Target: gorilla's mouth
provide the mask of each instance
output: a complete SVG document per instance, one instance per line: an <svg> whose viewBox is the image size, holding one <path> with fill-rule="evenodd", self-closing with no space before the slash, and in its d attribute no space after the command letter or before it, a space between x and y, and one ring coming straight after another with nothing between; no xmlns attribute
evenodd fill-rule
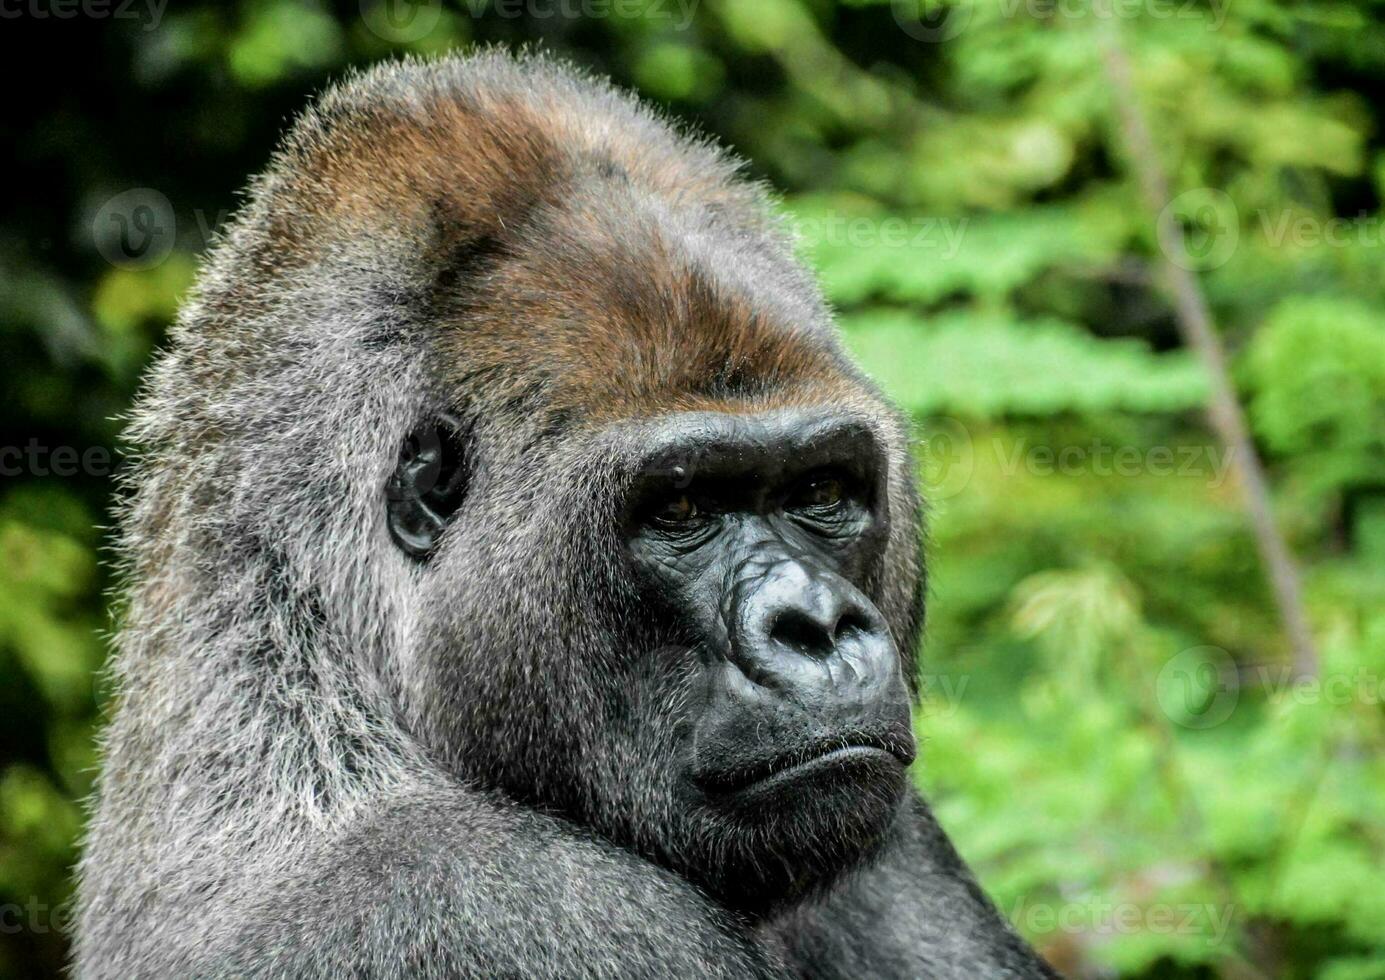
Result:
<svg viewBox="0 0 1385 980"><path fill-rule="evenodd" d="M912 762L916 751L912 737L861 734L817 740L793 752L777 755L749 765L703 774L697 780L702 789L710 795L720 796L767 795L810 781L841 778L853 779L896 775Z"/></svg>

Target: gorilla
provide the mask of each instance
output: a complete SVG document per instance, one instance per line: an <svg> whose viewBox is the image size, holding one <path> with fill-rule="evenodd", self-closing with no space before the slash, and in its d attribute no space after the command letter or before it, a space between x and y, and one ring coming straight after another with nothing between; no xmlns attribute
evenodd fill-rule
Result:
<svg viewBox="0 0 1385 980"><path fill-rule="evenodd" d="M736 977L951 978L1055 976L995 912L912 786L914 657L921 627L920 509L903 420L844 354L830 314L763 191L711 144L685 135L625 94L547 58L490 52L373 68L326 93L298 121L210 257L137 403L128 434L139 451L126 479L119 548L126 587L113 669L117 694L81 866L74 970L79 977Z"/></svg>

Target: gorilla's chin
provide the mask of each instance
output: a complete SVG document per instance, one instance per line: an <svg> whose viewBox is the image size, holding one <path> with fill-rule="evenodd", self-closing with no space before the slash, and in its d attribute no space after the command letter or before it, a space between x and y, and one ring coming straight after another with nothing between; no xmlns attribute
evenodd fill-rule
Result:
<svg viewBox="0 0 1385 980"><path fill-rule="evenodd" d="M854 746L830 751L753 780L735 789L706 795L698 809L714 829L716 858L704 868L705 885L726 903L753 915L764 915L831 886L845 874L868 862L884 843L906 792L906 762L890 753L871 747Z"/></svg>

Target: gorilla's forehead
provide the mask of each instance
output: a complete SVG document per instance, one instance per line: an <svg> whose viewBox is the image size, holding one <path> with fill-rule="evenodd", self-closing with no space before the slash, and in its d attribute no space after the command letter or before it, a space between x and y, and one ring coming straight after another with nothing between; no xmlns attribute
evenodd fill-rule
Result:
<svg viewBox="0 0 1385 980"><path fill-rule="evenodd" d="M587 415L628 418L652 411L715 409L751 403L762 409L859 394L859 381L841 349L833 325L799 269L766 258L767 241L716 234L716 217L672 208L618 186L603 196L602 205L547 209L511 238L482 280L465 284L474 294L462 301L441 339L459 386L479 370L508 389L542 390L544 401Z"/></svg>

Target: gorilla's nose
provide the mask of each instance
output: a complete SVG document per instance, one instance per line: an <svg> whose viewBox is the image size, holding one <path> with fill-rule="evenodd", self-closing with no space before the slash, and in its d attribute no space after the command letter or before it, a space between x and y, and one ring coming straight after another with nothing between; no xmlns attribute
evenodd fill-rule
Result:
<svg viewBox="0 0 1385 980"><path fill-rule="evenodd" d="M839 645L854 637L871 633L872 626L867 615L853 603L845 602L830 593L823 592L808 603L787 602L766 610L768 641L787 652L822 659L830 657L837 653Z"/></svg>
<svg viewBox="0 0 1385 980"><path fill-rule="evenodd" d="M783 560L765 573L741 598L732 637L732 660L748 678L763 686L805 694L853 699L890 682L898 669L894 647L881 615L867 597L842 577L800 561Z"/></svg>

